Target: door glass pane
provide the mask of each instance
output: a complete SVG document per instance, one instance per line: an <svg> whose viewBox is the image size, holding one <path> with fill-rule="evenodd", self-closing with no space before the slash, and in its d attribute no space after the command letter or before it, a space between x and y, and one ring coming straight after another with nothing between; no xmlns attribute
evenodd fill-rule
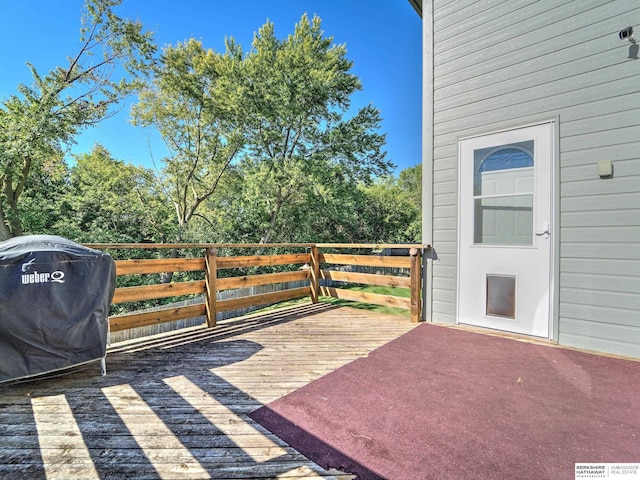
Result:
<svg viewBox="0 0 640 480"><path fill-rule="evenodd" d="M475 200L474 239L474 244L505 245L531 245L533 236L533 194L512 196L481 198Z"/></svg>
<svg viewBox="0 0 640 480"><path fill-rule="evenodd" d="M533 140L514 144L475 150L474 158L474 243L496 245L533 245L533 199L534 179Z"/></svg>
<svg viewBox="0 0 640 480"><path fill-rule="evenodd" d="M486 275L486 314L491 315L515 319L516 285L516 280L515 276Z"/></svg>

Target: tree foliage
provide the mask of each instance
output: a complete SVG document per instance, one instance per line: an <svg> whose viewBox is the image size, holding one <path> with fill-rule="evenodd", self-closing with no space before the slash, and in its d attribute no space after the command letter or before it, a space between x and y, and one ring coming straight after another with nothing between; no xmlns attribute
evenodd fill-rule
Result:
<svg viewBox="0 0 640 480"><path fill-rule="evenodd" d="M374 176L388 173L392 165L383 150L385 135L378 133L381 119L379 111L371 105L365 106L351 117L347 116L352 94L362 88L358 77L351 73L352 62L346 58L346 45L333 45L333 38L324 36L319 17L309 18L304 14L293 33L282 41L276 37L273 23L268 22L255 34L251 49L245 56L231 40L228 47L236 60L233 75L229 77L240 121L246 129L248 141L243 166L249 184L265 219L260 227L260 241L267 242L277 239L275 233L286 228L282 221L284 209L302 205L314 190L319 193L326 188L326 174L342 179L367 182Z"/></svg>
<svg viewBox="0 0 640 480"><path fill-rule="evenodd" d="M23 233L54 233L82 242L217 242L221 243L292 242L413 242L420 241L421 167L411 167L395 178L389 174L392 165L384 151L385 136L380 132L380 113L372 104L354 110L350 97L362 87L346 55L346 47L325 36L319 18L303 16L292 34L282 40L276 37L273 23L268 22L258 31L248 52L228 38L224 54L215 52L194 39L165 48L159 59L154 62L152 41L139 24L122 20L111 13L116 0L89 0L81 34L84 44L66 68L58 68L42 79L33 68L34 87L19 86L20 95L11 96L0 109L0 239ZM137 88L140 97L132 112L135 124L156 127L170 151L158 172L126 164L114 157L99 144L91 152L76 156L70 167L64 160L64 147L80 129L100 121L122 97ZM124 64L133 71L116 81L112 76L114 66ZM96 49L105 53L100 61L91 54ZM135 73L151 73L144 82Z"/></svg>
<svg viewBox="0 0 640 480"><path fill-rule="evenodd" d="M178 225L178 242L183 239L187 225L194 216L201 216L198 211L202 202L214 195L223 175L244 144L244 135L232 120L226 107L218 80L223 75L228 58L204 48L200 42L192 39L182 44L167 47L154 73L154 78L144 89L140 95L140 102L134 107L133 114L135 123L144 126L156 126L171 154L164 159L163 180L164 190L174 207Z"/></svg>
<svg viewBox="0 0 640 480"><path fill-rule="evenodd" d="M69 183L69 168L63 158L62 154L50 156L43 161L40 167L31 172L26 183L18 205L18 215L21 221L21 226L24 232L53 232L58 230L58 226L62 223L65 212L66 199ZM59 234L64 236L67 229L63 229Z"/></svg>
<svg viewBox="0 0 640 480"><path fill-rule="evenodd" d="M374 176L388 173L391 166L383 150L384 136L379 133L380 113L370 104L348 117L351 95L362 87L358 77L351 73L352 62L347 59L345 45L334 45L332 37L325 37L318 16L310 20L305 14L290 35L282 41L276 37L273 23L268 22L256 32L251 48L247 53L232 39L227 40L225 53L215 53L194 39L165 49L152 80L144 90L133 112L136 123L157 128L169 149L170 156L163 160L163 179L166 193L174 205L181 239L189 235L187 226L195 218L206 221L213 230L226 215L214 211L214 206L233 209L251 234L247 241L278 241L290 236L285 221L313 201L326 199L334 193L330 190L342 182L369 182ZM215 196L226 174L230 176L233 164L235 173L241 172L240 188L235 192L240 197L221 202Z"/></svg>
<svg viewBox="0 0 640 480"><path fill-rule="evenodd" d="M68 57L66 65L57 67L43 77L32 64L28 64L34 80L33 86L18 85L18 94L12 95L0 105L0 240L22 234L23 228L19 205L20 199L31 176L38 175L52 158L61 156L65 144L70 144L81 129L94 124L110 115L110 109L138 86L139 75L152 64L155 50L150 33L144 31L141 23L122 19L112 11L121 0L87 0L80 30L80 46L75 55Z"/></svg>
<svg viewBox="0 0 640 480"><path fill-rule="evenodd" d="M379 179L373 184L363 188L367 201L362 203L359 215L363 220L366 227L365 237L371 241L383 243L421 242L421 206L414 190L416 176L421 171L421 167L412 167L401 172L400 178L389 176ZM420 185L420 177L418 176L416 185Z"/></svg>
<svg viewBox="0 0 640 480"><path fill-rule="evenodd" d="M157 190L154 176L152 171L125 163L112 157L104 147L96 144L90 154L76 155L76 163L70 172L67 193L64 198L65 202L65 217L57 226L58 230L66 230L66 235L82 242L116 242L135 243L147 241L162 241L166 239L174 223L166 221L170 216L169 206Z"/></svg>
<svg viewBox="0 0 640 480"><path fill-rule="evenodd" d="M398 186L404 197L409 204L411 209L414 213L410 219L410 223L407 229L407 236L415 242L422 242L422 164L419 163L400 172L397 182Z"/></svg>

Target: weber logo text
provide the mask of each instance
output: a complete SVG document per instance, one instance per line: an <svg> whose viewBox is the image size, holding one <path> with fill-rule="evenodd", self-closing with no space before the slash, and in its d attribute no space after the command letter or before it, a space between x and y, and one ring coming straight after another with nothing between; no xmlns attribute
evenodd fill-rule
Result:
<svg viewBox="0 0 640 480"><path fill-rule="evenodd" d="M22 274L22 284L27 285L25 284L54 283L64 283L64 279L65 275L63 271L45 272L39 272L35 271L32 273Z"/></svg>

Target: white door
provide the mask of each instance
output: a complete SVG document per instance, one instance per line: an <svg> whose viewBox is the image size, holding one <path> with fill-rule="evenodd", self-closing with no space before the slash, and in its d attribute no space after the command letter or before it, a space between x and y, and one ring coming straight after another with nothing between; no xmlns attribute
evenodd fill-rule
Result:
<svg viewBox="0 0 640 480"><path fill-rule="evenodd" d="M462 140L459 145L459 218L458 321L462 323L535 336L549 338L552 294L552 192L553 122L540 125Z"/></svg>

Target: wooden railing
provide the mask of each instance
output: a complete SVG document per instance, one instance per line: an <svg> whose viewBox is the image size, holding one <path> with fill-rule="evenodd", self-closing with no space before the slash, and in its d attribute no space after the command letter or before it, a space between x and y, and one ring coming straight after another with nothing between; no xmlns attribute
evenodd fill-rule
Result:
<svg viewBox="0 0 640 480"><path fill-rule="evenodd" d="M421 260L421 246L410 246L408 256L362 255L321 253L319 249L354 248L363 248L359 246L326 244L319 244L314 247L317 251L317 261L313 263L314 267L323 264L364 266L371 267L403 268L409 270L409 277L389 275L345 272L328 269L319 269L316 278L350 283L405 288L410 289L410 298L406 298L395 296L377 294L330 287L321 287L319 281L312 282L311 288L319 289L319 295L391 307L410 309L412 321L417 322L421 320L421 285L422 281ZM386 246L382 248L393 248L398 246Z"/></svg>
<svg viewBox="0 0 640 480"><path fill-rule="evenodd" d="M194 249L203 251L202 257L116 260L116 275L143 275L155 273L195 271L204 271L204 280L198 280L116 288L112 304L116 304L197 294L204 294L204 303L178 307L172 306L153 311L127 313L110 317L110 328L112 332L206 315L208 326L215 326L218 312L271 304L309 296L313 303L318 302L322 296L406 309L410 311L411 321L418 322L421 317L421 257L422 245L334 244L88 244L89 247L102 250L119 249ZM297 281L309 281L308 286L292 288L258 295L252 295L226 300L218 300L218 292L255 286L281 284ZM363 292L323 285L323 280L337 282L405 288L410 290L410 298ZM281 265L297 266L296 270L273 273L219 277L219 270L240 269ZM372 267L385 267L407 269L410 276L349 272L334 269L345 265ZM354 254L343 251L381 250L395 248L407 249L410 255L400 256ZM250 255L219 256L220 250L255 249L262 253ZM275 248L280 249L303 250L303 253L268 254L262 252Z"/></svg>

